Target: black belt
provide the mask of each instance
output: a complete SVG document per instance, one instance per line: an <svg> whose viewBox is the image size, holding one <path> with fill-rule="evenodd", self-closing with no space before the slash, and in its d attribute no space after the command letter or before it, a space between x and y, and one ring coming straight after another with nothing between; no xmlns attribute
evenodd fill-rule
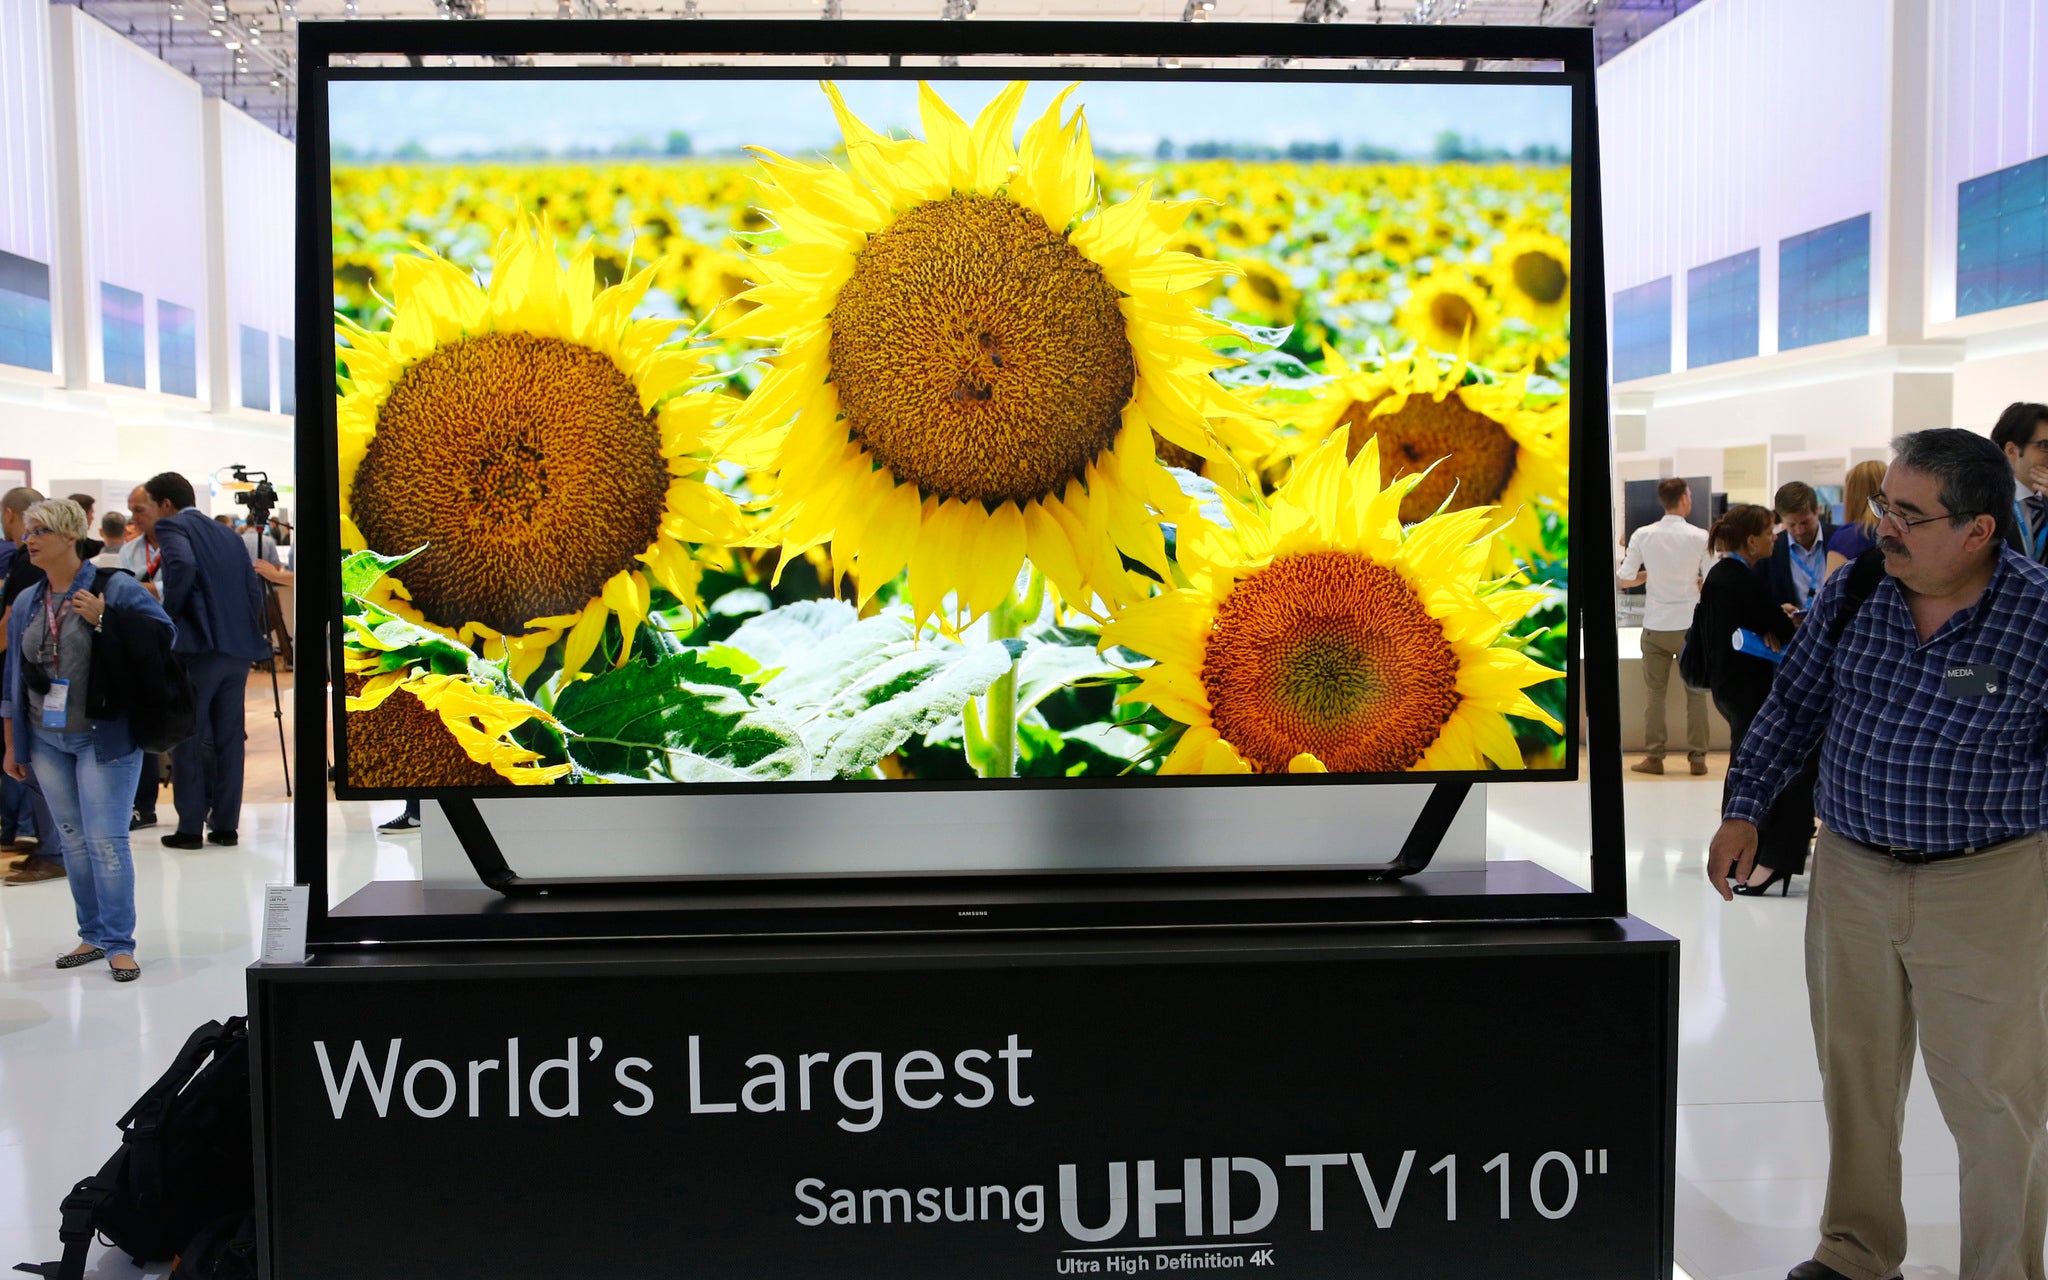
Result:
<svg viewBox="0 0 2048 1280"><path fill-rule="evenodd" d="M1989 846L1974 846L1958 850L1940 851L1928 851L1898 847L1882 847L1851 840L1857 847L1867 852L1909 865L1921 865L1942 862L1972 855Z"/></svg>

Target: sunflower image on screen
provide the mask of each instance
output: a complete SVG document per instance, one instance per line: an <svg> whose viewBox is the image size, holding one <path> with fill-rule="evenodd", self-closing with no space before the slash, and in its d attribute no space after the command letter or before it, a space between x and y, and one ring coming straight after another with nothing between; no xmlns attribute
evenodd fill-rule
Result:
<svg viewBox="0 0 2048 1280"><path fill-rule="evenodd" d="M679 132L562 159L535 157L516 133L504 153L374 155L333 164L344 740L349 784L374 789L1028 779L1110 782L1192 774L1343 775L1554 769L1564 764L1570 376L1568 166L1560 155L1430 157L1315 141L1272 86L1208 86L1247 97L1232 118L1282 144L1174 143L1165 85L758 81L680 84L673 101L739 124L700 152ZM500 110L557 119L556 85L534 82Z"/></svg>

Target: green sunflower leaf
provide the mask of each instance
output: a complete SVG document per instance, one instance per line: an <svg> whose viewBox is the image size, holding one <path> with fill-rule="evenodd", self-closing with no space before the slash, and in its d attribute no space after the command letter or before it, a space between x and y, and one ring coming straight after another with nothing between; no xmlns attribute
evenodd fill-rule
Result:
<svg viewBox="0 0 2048 1280"><path fill-rule="evenodd" d="M345 597L360 597L370 591L380 579L426 549L425 544L399 556L387 556L368 550L352 553L344 559L342 567L342 591Z"/></svg>
<svg viewBox="0 0 2048 1280"><path fill-rule="evenodd" d="M810 601L784 607L745 623L727 643L778 670L759 686L758 699L796 724L811 753L813 776L852 776L867 770L910 740L958 717L969 698L983 694L1027 648L1025 641L1013 640L967 644L929 633L920 635L907 619L892 613L861 619L842 602Z"/></svg>
<svg viewBox="0 0 2048 1280"><path fill-rule="evenodd" d="M564 688L553 710L566 733L569 758L594 772L701 782L803 779L811 773L805 742L785 716L757 707L738 686L738 675L707 663L698 652L683 652L655 664L631 663Z"/></svg>

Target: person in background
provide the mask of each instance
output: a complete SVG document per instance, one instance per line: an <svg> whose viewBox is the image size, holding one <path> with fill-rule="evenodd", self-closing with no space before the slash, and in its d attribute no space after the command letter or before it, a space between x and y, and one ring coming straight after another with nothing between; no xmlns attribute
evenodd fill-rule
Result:
<svg viewBox="0 0 2048 1280"><path fill-rule="evenodd" d="M8 564L5 585L0 587L0 649L4 649L12 606L23 593L44 580L44 570L32 558L26 542L26 513L44 498L33 488L19 487L0 497L0 532L16 548ZM56 845L56 826L46 798L30 769L28 777L18 780L26 789L40 843L33 853L22 859L0 883L19 885L47 882L63 878L65 870ZM77 547L80 559L89 559L98 554L101 544L84 538Z"/></svg>
<svg viewBox="0 0 2048 1280"><path fill-rule="evenodd" d="M93 526L94 512L96 501L91 495L80 493L75 493L67 496L69 500L79 505L86 518L85 529L89 532Z"/></svg>
<svg viewBox="0 0 2048 1280"><path fill-rule="evenodd" d="M126 570L155 597L161 598L162 552L154 533L155 505L144 486L138 485L129 494L128 536L115 567ZM131 815L131 830L147 829L158 824L157 803L162 781L163 765L161 755L146 752Z"/></svg>
<svg viewBox="0 0 2048 1280"><path fill-rule="evenodd" d="M2009 545L2034 562L2048 564L2048 405L2018 401L2005 409L1991 432L1992 442L2001 448L2014 474L2013 523L2007 535Z"/></svg>
<svg viewBox="0 0 2048 1280"><path fill-rule="evenodd" d="M263 596L246 549L233 531L199 514L191 482L178 473L166 471L144 482L144 496L153 503L153 535L161 549L162 602L177 632L173 648L183 659L195 691L197 719L195 734L172 753L174 800L178 816L177 830L161 838L165 847L190 850L208 842L228 847L237 844L244 767L246 686L251 664L271 657L270 643L263 633Z"/></svg>
<svg viewBox="0 0 2048 1280"><path fill-rule="evenodd" d="M1783 530L1776 538L1771 556L1759 563L1757 572L1777 606L1795 618L1807 611L1826 579L1826 548L1831 533L1822 516L1818 496L1811 486L1796 480L1779 487L1772 505Z"/></svg>
<svg viewBox="0 0 2048 1280"><path fill-rule="evenodd" d="M1697 604L1702 581L1714 562L1706 532L1688 521L1692 508L1690 486L1680 477L1661 480L1656 491L1666 514L1658 523L1639 528L1631 537L1618 572L1618 583L1625 588L1647 584L1644 623L1641 635L1641 667L1648 695L1645 710L1645 758L1630 767L1637 773L1662 774L1667 738L1667 688ZM1709 729L1705 691L1685 688L1687 751L1691 774L1705 776Z"/></svg>
<svg viewBox="0 0 2048 1280"><path fill-rule="evenodd" d="M1825 571L1829 578L1846 565L1852 563L1876 542L1876 518L1870 507L1870 500L1880 493L1885 469L1883 464L1873 460L1858 464L1847 472L1844 485L1846 523L1829 537Z"/></svg>
<svg viewBox="0 0 2048 1280"><path fill-rule="evenodd" d="M1756 568L1773 555L1772 511L1754 504L1740 504L1729 509L1711 533L1715 549L1729 554L1708 573L1699 604L1699 635L1705 649L1713 702L1730 726L1730 770L1743 751L1751 723L1768 696L1777 668L1771 660L1736 651L1732 642L1738 629L1754 632L1772 649L1781 651L1794 635L1795 624L1770 596ZM1756 880L1738 887L1740 892L1751 895L1782 882L1789 888L1789 878L1803 870L1812 829L1810 786L1803 794L1792 784L1764 822L1765 844L1756 865L1744 870Z"/></svg>
<svg viewBox="0 0 2048 1280"><path fill-rule="evenodd" d="M1962 1274L1975 1280L2042 1280L2048 1223L2048 735L2048 569L2008 547L2014 482L2008 454L1976 433L1951 427L1900 436L1878 502L1885 575L1832 642L1827 634L1844 605L1849 575L1830 580L1750 731L1750 748L1735 764L1708 860L1709 883L1727 899L1726 878L1748 866L1758 845L1758 822L1779 787L1816 746L1822 758L1819 809L1823 819L1805 932L1806 972L1830 1155L1818 1248L1787 1280L1868 1280L1898 1275L1909 1244L1899 1155L1916 1045L1959 1153Z"/></svg>
<svg viewBox="0 0 2048 1280"><path fill-rule="evenodd" d="M278 547L272 540L267 526L252 521L243 523L242 538L257 576L274 587L292 587L296 577L286 568ZM294 662L291 633L284 614L281 599L273 589L264 593L265 625L275 647L276 658L282 661L283 669L290 670Z"/></svg>
<svg viewBox="0 0 2048 1280"><path fill-rule="evenodd" d="M119 511L108 511L99 523L100 539L105 549L92 560L95 566L101 568L118 568L120 551L127 539L127 516Z"/></svg>
<svg viewBox="0 0 2048 1280"><path fill-rule="evenodd" d="M76 909L81 943L54 963L65 970L106 958L116 981L132 981L141 973L135 958L134 867L121 802L132 796L142 753L133 740L125 712L108 719L87 719L94 637L108 608L134 612L168 624L160 605L126 576L99 570L77 554L88 527L82 508L67 499L35 503L26 515L29 550L45 577L18 598L21 606L7 626L9 649L0 690L0 718L5 734L4 772L19 781L28 778L30 761L57 821L55 828Z"/></svg>
<svg viewBox="0 0 2048 1280"><path fill-rule="evenodd" d="M230 515L224 514L218 514L213 517L214 521L232 530L235 526L234 518Z"/></svg>

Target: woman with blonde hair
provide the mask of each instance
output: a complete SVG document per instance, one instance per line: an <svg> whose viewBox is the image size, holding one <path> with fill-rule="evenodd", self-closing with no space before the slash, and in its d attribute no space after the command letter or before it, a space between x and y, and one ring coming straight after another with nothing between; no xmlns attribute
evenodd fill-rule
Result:
<svg viewBox="0 0 2048 1280"><path fill-rule="evenodd" d="M1852 563L1875 543L1877 518L1871 507L1871 500L1881 492L1886 466L1879 461L1866 461L1851 468L1847 474L1844 487L1844 522L1829 539L1823 576L1829 577L1846 564Z"/></svg>
<svg viewBox="0 0 2048 1280"><path fill-rule="evenodd" d="M100 569L80 557L80 542L88 531L85 513L77 503L67 499L38 501L25 512L25 544L31 561L46 577L19 595L8 619L4 684L0 684L0 710L4 710L5 773L24 781L32 768L55 820L55 834L76 908L80 944L54 962L62 970L106 958L116 982L136 979L134 872L127 830L142 760L126 711L114 711L110 718L87 718L94 640L109 611L171 626L159 603L129 575Z"/></svg>

